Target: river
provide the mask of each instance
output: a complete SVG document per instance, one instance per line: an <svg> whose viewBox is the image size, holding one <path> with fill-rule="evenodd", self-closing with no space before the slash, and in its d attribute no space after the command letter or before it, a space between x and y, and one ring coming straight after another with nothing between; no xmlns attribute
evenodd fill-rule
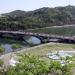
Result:
<svg viewBox="0 0 75 75"><path fill-rule="evenodd" d="M29 45L35 46L33 45L37 45L41 43L40 39L37 38L32 36L25 36L23 42L22 40L18 40L6 38L0 38L0 47L3 47L5 51L3 52L6 53L13 52L15 50L15 51L20 50L23 48L27 48L32 46ZM21 47L20 49L19 47L16 49L12 49L14 48L11 46L16 45L22 46Z"/></svg>

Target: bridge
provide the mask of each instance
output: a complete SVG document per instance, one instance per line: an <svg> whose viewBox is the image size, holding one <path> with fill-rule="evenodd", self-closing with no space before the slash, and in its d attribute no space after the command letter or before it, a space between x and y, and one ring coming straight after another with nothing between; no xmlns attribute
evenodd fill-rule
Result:
<svg viewBox="0 0 75 75"><path fill-rule="evenodd" d="M56 42L60 42L71 43L75 43L75 37L73 36L65 36L53 35L40 33L35 33L22 31L8 31L0 30L0 37L5 36L3 37L8 36L12 35L10 36L12 37L13 36L18 39L23 38L25 36L34 36L40 39L42 43L49 42L53 42L51 41Z"/></svg>

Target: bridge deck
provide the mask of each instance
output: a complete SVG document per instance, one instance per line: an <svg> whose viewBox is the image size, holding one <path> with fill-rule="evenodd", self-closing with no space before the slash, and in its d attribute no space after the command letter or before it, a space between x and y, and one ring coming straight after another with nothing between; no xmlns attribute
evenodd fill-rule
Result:
<svg viewBox="0 0 75 75"><path fill-rule="evenodd" d="M4 33L9 34L14 34L21 35L25 35L38 36L46 37L51 38L49 37L55 38L62 39L75 40L75 37L71 36L73 37L65 36L52 35L40 33L34 33L30 32L18 31L8 31L0 30L0 33L4 34L2 33L6 34Z"/></svg>

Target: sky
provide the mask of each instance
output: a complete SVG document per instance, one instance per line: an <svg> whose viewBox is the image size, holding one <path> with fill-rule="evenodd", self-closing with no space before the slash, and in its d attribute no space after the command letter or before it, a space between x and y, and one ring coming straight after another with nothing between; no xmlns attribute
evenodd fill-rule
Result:
<svg viewBox="0 0 75 75"><path fill-rule="evenodd" d="M53 7L62 6L66 6L70 4L71 5L75 5L75 0L0 0L0 13L5 13L10 12L15 10L19 10L30 11L44 7Z"/></svg>

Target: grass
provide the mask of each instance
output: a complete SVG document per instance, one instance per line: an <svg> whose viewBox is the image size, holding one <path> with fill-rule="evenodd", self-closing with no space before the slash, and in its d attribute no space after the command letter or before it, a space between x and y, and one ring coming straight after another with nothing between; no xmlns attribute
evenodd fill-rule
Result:
<svg viewBox="0 0 75 75"><path fill-rule="evenodd" d="M44 56L46 55L46 54L52 51L59 51L64 50L65 51L70 50L74 51L73 50L75 51L75 44L70 44L56 43L49 43L45 44L33 47L24 49L16 53L26 53L32 55L41 57L39 58L48 62L50 62L50 59ZM16 58L14 54L10 53L11 54L6 54L5 57L1 58L4 60L5 60L5 64L9 65L8 64L8 59L9 61L11 57L12 57ZM73 69L72 71L74 72L75 75L75 60L75 56L72 58L73 62L70 66L74 68L71 69Z"/></svg>
<svg viewBox="0 0 75 75"><path fill-rule="evenodd" d="M68 36L72 36L75 35L75 27L58 27L54 28L44 28L40 29L30 30L30 32L34 32L38 33L36 32L40 33L44 33L57 35L61 35L66 36L64 35Z"/></svg>
<svg viewBox="0 0 75 75"><path fill-rule="evenodd" d="M60 50L68 51L66 50L71 51L72 50L73 51L74 50L75 52L75 44L70 44L56 43L50 43L42 45L41 45L30 48L26 49L25 53L36 56L37 56L41 57L39 58L48 62L50 62L50 59L45 56L46 54L52 51L62 51ZM73 72L73 75L75 74L75 55L72 59L72 64L71 62L70 67L72 67L71 71ZM24 54L24 51L23 52ZM20 53L21 53L21 52L20 51Z"/></svg>
<svg viewBox="0 0 75 75"><path fill-rule="evenodd" d="M62 51L60 50L68 51L66 50L70 51L73 50L71 51L75 50L74 48L75 46L74 44L69 44L55 43L49 43L47 44L41 45L30 48L26 49L25 52L23 51L22 53L25 53L30 54L35 56L39 56L41 59L45 60L50 61L50 59L46 57L46 54L53 51ZM72 59L75 63L75 57L74 57ZM21 51L19 52L21 53Z"/></svg>
<svg viewBox="0 0 75 75"><path fill-rule="evenodd" d="M37 46L32 48L31 47L29 51L28 49L25 53L27 53L33 55L41 57L39 58L48 62L50 62L50 59L45 56L46 54L52 51L58 51L65 50L63 51L71 50L69 51L74 50L75 50L75 45L73 44L69 44L55 43L49 43L47 44L43 44L45 45ZM73 60L70 66L71 68L72 66L72 69L73 75L75 74L75 56L71 59Z"/></svg>
<svg viewBox="0 0 75 75"><path fill-rule="evenodd" d="M9 38L0 38L0 44L4 44L8 43L11 44L15 43L24 45L24 43L22 43L22 41L17 40Z"/></svg>
<svg viewBox="0 0 75 75"><path fill-rule="evenodd" d="M17 43L13 44L12 45L12 49L16 49L24 47L20 44L15 44Z"/></svg>
<svg viewBox="0 0 75 75"><path fill-rule="evenodd" d="M0 53L2 53L6 50L4 48L0 46Z"/></svg>
<svg viewBox="0 0 75 75"><path fill-rule="evenodd" d="M48 52L55 51L65 50L63 51L68 50L75 50L75 45L73 44L68 44L56 43L50 43L42 45L41 45L30 48L24 52L27 53L40 56L43 55L47 54Z"/></svg>

